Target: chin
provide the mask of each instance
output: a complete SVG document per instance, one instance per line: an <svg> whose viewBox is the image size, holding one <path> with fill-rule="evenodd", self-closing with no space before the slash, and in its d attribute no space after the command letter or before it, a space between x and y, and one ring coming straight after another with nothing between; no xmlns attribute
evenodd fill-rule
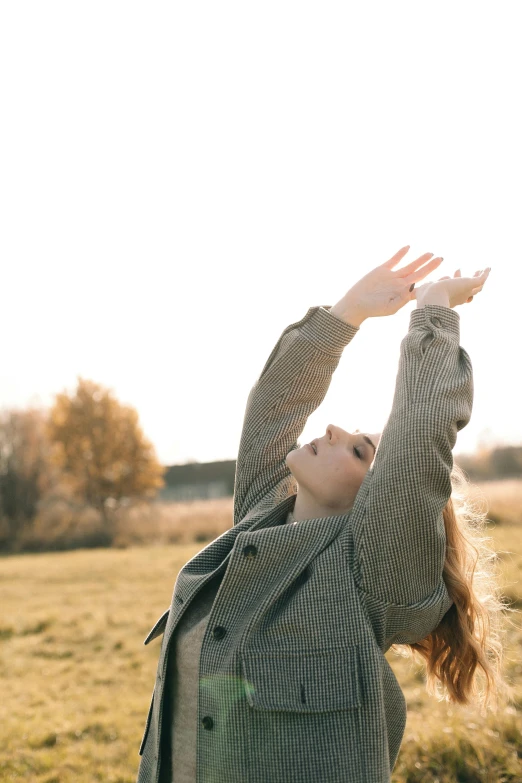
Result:
<svg viewBox="0 0 522 783"><path fill-rule="evenodd" d="M292 468L292 464L294 460L294 456L293 455L296 450L297 449L294 449L288 453L285 459L285 462L287 466L295 478L295 473Z"/></svg>

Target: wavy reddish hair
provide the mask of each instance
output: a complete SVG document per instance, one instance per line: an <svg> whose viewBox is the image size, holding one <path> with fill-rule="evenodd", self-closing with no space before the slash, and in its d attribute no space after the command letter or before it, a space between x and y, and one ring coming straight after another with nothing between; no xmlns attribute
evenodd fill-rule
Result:
<svg viewBox="0 0 522 783"><path fill-rule="evenodd" d="M416 653L426 664L426 690L440 700L459 704L480 703L483 709L491 706L496 712L500 699L504 704L514 698L514 690L502 677L506 612L517 610L509 609L502 596L496 553L490 546L491 538L484 535L487 511L480 511L471 497L472 486L461 468L454 463L451 474L452 494L443 512L446 537L446 554L443 576L448 592L454 602L435 630L422 640L412 644L392 645L391 649L403 657L414 657ZM485 690L479 687L479 680L485 681Z"/></svg>

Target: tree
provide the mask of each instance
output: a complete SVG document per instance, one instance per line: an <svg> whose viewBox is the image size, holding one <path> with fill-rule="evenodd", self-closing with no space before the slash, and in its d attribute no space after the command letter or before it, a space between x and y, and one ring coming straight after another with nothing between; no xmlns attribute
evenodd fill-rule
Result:
<svg viewBox="0 0 522 783"><path fill-rule="evenodd" d="M520 447L514 446L501 446L492 451L490 462L491 464L491 471L494 477L503 478L510 478L514 477L519 478L522 474L522 455Z"/></svg>
<svg viewBox="0 0 522 783"><path fill-rule="evenodd" d="M35 408L24 410L4 410L0 415L0 519L3 524L2 538L10 544L20 537L33 521L39 500L53 485L56 480L56 473L50 464L51 445L48 439L46 429L47 412Z"/></svg>
<svg viewBox="0 0 522 783"><path fill-rule="evenodd" d="M131 407L120 404L110 391L91 381L79 377L76 391L72 396L65 393L57 395L48 419L48 435L53 445L52 460L61 470L77 496L101 512L105 522L110 527L109 507L116 508L123 500L154 495L163 484L164 467L158 462L153 445L146 439L139 425L137 412Z"/></svg>

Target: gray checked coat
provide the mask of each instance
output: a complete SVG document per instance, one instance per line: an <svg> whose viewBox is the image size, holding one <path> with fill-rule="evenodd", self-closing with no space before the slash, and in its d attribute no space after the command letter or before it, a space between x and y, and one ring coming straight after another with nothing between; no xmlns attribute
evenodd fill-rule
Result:
<svg viewBox="0 0 522 783"><path fill-rule="evenodd" d="M323 401L344 349L359 330L331 314L327 306L312 306L303 318L285 328L248 397L236 467L233 527L206 546L179 570L170 607L154 625L144 644L163 634L155 683L141 746L138 783L157 783L163 699L168 648L180 618L201 587L217 573L225 573L212 607L201 650L199 702L197 713L197 783L388 783L398 755L406 722L406 703L398 682L384 654L392 644L420 641L436 627L452 603L442 577L446 547L442 512L451 494L452 452L458 433L470 420L473 400L472 364L460 343L460 317L454 310L437 304L412 310L408 332L402 340L393 404L372 462L349 513L283 524L296 499L297 485L284 460L294 447L309 416Z"/></svg>

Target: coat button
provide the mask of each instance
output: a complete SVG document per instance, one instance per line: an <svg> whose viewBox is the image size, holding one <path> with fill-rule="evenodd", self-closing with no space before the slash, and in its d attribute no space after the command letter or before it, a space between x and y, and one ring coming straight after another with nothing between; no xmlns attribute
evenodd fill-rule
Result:
<svg viewBox="0 0 522 783"><path fill-rule="evenodd" d="M251 544L244 547L243 552L244 556L248 558L252 558L256 556L257 554L257 548L256 546Z"/></svg>
<svg viewBox="0 0 522 783"><path fill-rule="evenodd" d="M226 634L226 630L224 627L220 626L216 626L214 629L213 634L214 638L218 640L222 639L225 635Z"/></svg>
<svg viewBox="0 0 522 783"><path fill-rule="evenodd" d="M438 317L434 317L432 320L433 325L437 327L441 327L443 325Z"/></svg>
<svg viewBox="0 0 522 783"><path fill-rule="evenodd" d="M202 719L202 723L205 729L210 730L213 728L213 721L211 717L210 716L206 716Z"/></svg>

